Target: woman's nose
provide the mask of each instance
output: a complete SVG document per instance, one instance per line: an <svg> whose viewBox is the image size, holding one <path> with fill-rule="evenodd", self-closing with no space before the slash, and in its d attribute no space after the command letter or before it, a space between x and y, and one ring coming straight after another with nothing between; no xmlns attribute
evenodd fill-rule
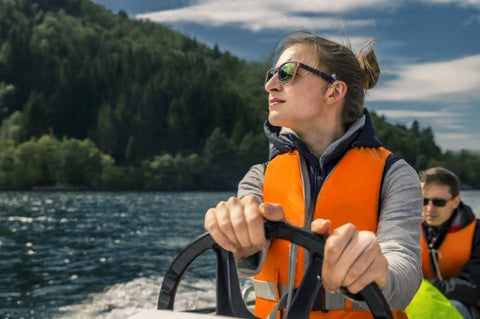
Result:
<svg viewBox="0 0 480 319"><path fill-rule="evenodd" d="M275 90L279 90L279 88L282 84L281 83L278 79L278 73L277 71L265 84L264 89L268 92L274 91Z"/></svg>

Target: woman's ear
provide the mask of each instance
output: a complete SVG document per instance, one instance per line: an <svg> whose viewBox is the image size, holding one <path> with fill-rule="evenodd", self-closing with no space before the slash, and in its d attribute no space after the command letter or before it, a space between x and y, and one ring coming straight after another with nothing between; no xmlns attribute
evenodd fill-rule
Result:
<svg viewBox="0 0 480 319"><path fill-rule="evenodd" d="M337 102L343 99L345 96L347 92L347 86L345 82L341 81L336 81L330 85L326 92L326 97L327 103L332 104Z"/></svg>

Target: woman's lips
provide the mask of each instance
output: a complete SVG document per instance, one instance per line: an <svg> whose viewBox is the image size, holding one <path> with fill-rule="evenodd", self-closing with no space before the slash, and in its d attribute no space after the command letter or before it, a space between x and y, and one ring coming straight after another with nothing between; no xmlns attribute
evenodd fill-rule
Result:
<svg viewBox="0 0 480 319"><path fill-rule="evenodd" d="M270 98L269 101L269 106L271 107L279 104L284 102L285 101L278 98Z"/></svg>

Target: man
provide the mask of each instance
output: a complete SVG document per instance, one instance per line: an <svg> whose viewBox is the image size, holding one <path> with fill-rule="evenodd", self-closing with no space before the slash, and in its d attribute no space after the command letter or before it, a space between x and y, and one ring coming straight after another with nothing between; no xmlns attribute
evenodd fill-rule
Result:
<svg viewBox="0 0 480 319"><path fill-rule="evenodd" d="M480 224L469 206L465 205L461 200L459 192L460 183L458 177L453 173L445 168L435 167L419 173L424 197L422 214L424 219L422 226L422 268L424 276L447 297L464 318L480 318Z"/></svg>

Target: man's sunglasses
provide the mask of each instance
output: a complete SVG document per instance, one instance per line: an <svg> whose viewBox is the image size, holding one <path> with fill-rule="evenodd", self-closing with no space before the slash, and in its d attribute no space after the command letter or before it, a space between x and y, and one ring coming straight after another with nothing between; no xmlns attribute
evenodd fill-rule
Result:
<svg viewBox="0 0 480 319"><path fill-rule="evenodd" d="M266 84L273 76L278 73L278 79L282 84L286 84L291 82L295 77L299 68L301 68L313 73L319 76L327 82L332 83L336 81L335 75L332 76L297 61L290 61L284 63L277 68L273 68L267 71L265 81Z"/></svg>
<svg viewBox="0 0 480 319"><path fill-rule="evenodd" d="M423 204L424 206L428 205L430 201L432 202L433 206L440 207L444 207L448 201L452 200L450 199L432 198L433 199L425 198L423 200Z"/></svg>

